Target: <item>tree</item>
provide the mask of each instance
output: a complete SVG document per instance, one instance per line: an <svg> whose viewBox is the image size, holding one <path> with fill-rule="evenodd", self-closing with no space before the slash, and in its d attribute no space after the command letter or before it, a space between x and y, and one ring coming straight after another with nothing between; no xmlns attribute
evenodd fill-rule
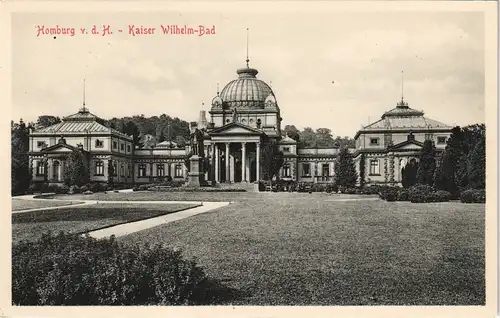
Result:
<svg viewBox="0 0 500 318"><path fill-rule="evenodd" d="M303 148L313 148L317 147L317 136L315 132L310 127L306 127L300 134L300 137L299 146Z"/></svg>
<svg viewBox="0 0 500 318"><path fill-rule="evenodd" d="M360 187L363 188L365 184L365 157L364 153L361 153L360 156L360 168L359 166L360 174L359 172Z"/></svg>
<svg viewBox="0 0 500 318"><path fill-rule="evenodd" d="M185 138L182 136L177 136L175 140L175 141L177 144L179 148L185 147L185 146L187 143L186 138Z"/></svg>
<svg viewBox="0 0 500 318"><path fill-rule="evenodd" d="M402 168L402 187L407 188L415 185L417 180L418 163L415 159L411 159L409 163L407 163L405 167Z"/></svg>
<svg viewBox="0 0 500 318"><path fill-rule="evenodd" d="M334 140L330 129L326 128L317 128L316 133L317 147L322 148L330 148L334 147Z"/></svg>
<svg viewBox="0 0 500 318"><path fill-rule="evenodd" d="M476 189L484 189L486 185L486 149L485 145L486 139L484 135L470 153L468 157L467 171L469 184L470 187Z"/></svg>
<svg viewBox="0 0 500 318"><path fill-rule="evenodd" d="M114 179L113 179L115 172L115 170L113 164L113 160L109 159L108 162L108 170L107 168L108 176L108 185L112 187L114 183Z"/></svg>
<svg viewBox="0 0 500 318"><path fill-rule="evenodd" d="M124 124L123 131L123 133L127 134L128 136L132 136L134 148L142 148L143 145L141 143L140 132L136 124L132 121L129 121Z"/></svg>
<svg viewBox="0 0 500 318"><path fill-rule="evenodd" d="M354 139L347 136L343 137L337 136L334 140L334 146L336 146L340 148L341 149L345 147L351 148L355 148L355 141Z"/></svg>
<svg viewBox="0 0 500 318"><path fill-rule="evenodd" d="M284 132L292 139L293 139L298 142L300 139L300 131L293 125L286 125L284 128Z"/></svg>
<svg viewBox="0 0 500 318"><path fill-rule="evenodd" d="M163 130L159 130L159 134L158 138L157 136L158 140L159 143L165 141L165 136L164 138Z"/></svg>
<svg viewBox="0 0 500 318"><path fill-rule="evenodd" d="M434 175L436 166L435 149L434 143L430 140L426 140L424 143L422 148L420 152L420 160L416 174L416 183L421 184L432 186L434 182Z"/></svg>
<svg viewBox="0 0 500 318"><path fill-rule="evenodd" d="M12 123L11 128L11 191L12 195L23 194L28 190L31 181L32 173L30 169L28 150L29 150L29 129L21 119L19 124Z"/></svg>
<svg viewBox="0 0 500 318"><path fill-rule="evenodd" d="M358 175L356 171L354 162L351 154L349 153L348 148L342 148L339 153L339 155L336 161L336 167L335 182L337 186L341 186L345 188L351 188L355 186L358 178Z"/></svg>
<svg viewBox="0 0 500 318"><path fill-rule="evenodd" d="M86 161L83 152L80 150L76 150L68 154L66 158L66 166L65 166L63 179L65 184L69 186L73 185L82 186L88 183L90 179L87 162Z"/></svg>
<svg viewBox="0 0 500 318"><path fill-rule="evenodd" d="M39 129L51 126L61 122L61 119L58 117L53 116L49 115L41 115L43 116L39 116L37 121L35 125L36 129Z"/></svg>
<svg viewBox="0 0 500 318"><path fill-rule="evenodd" d="M284 163L283 152L279 150L279 144L274 140L270 140L265 143L260 152L260 163L262 174L264 180L272 180L276 175L277 179L279 176L279 172Z"/></svg>

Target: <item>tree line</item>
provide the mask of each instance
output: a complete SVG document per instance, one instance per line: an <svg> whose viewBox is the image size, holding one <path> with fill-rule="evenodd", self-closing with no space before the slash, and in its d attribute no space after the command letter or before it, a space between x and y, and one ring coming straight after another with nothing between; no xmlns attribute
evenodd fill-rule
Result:
<svg viewBox="0 0 500 318"><path fill-rule="evenodd" d="M283 130L289 137L295 140L300 148L330 148L337 147L342 148L346 147L351 148L355 148L355 139L346 136L342 137L338 136L334 138L331 130L327 128L319 128L314 131L311 127L305 127L302 131L298 130L294 125L286 125Z"/></svg>

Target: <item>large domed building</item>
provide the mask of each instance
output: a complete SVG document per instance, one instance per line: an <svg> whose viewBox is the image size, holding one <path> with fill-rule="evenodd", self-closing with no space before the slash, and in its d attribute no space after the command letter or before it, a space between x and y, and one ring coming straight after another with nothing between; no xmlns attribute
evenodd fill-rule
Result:
<svg viewBox="0 0 500 318"><path fill-rule="evenodd" d="M248 60L245 67L237 70L237 77L225 85L221 91L217 90L210 107L208 121L204 109L200 113L199 121L191 123L190 129L202 138L204 155L209 160L204 162L205 179L214 183L251 183L265 178L261 158L262 151L269 141L276 141L284 156L284 163L279 173L281 179L286 180L313 183L328 183L334 181L335 163L339 150L335 147L325 149L319 148L300 148L295 140L281 133L282 116L276 97L271 87L257 77L257 69L249 67ZM146 147L133 149L131 137L103 125L103 121L89 112L84 103L83 108L77 113L63 118L62 123L30 132L30 161L33 168L33 182L62 183L63 179L67 154L77 150L82 151L89 162L91 169L90 177L92 182L105 182L109 180L108 171L113 171L112 179L117 183L145 183L160 182L170 178L181 181L186 180L189 174L185 159L191 151L190 146L179 147L170 140L158 144L151 135L144 135ZM384 113L381 119L359 130L355 137L357 149L351 149L358 173L366 184L401 184L401 170L410 160L418 160L418 154L425 140L433 140L438 151L443 151L451 131L451 127L423 116L424 112L410 108L402 98L396 107ZM108 169L111 164L114 169Z"/></svg>

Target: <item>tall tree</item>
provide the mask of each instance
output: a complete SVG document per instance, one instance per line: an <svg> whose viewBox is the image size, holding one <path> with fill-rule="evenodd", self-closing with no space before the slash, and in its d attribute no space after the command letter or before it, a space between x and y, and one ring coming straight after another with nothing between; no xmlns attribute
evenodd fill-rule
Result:
<svg viewBox="0 0 500 318"><path fill-rule="evenodd" d="M284 131L288 136L296 141L299 141L300 139L300 131L293 125L287 125L284 127Z"/></svg>
<svg viewBox="0 0 500 318"><path fill-rule="evenodd" d="M264 180L272 180L276 176L278 179L279 175L279 171L283 165L284 161L283 152L279 150L279 144L274 140L268 140L261 149L260 154L260 163L262 174Z"/></svg>
<svg viewBox="0 0 500 318"><path fill-rule="evenodd" d="M61 119L58 117L53 116L49 115L41 115L43 116L39 116L37 121L34 128L39 129L47 127L48 127L61 122Z"/></svg>
<svg viewBox="0 0 500 318"><path fill-rule="evenodd" d="M358 175L356 171L354 162L351 154L349 153L348 148L342 148L339 153L339 155L336 161L336 168L335 181L336 185L346 188L351 188L355 186L357 181Z"/></svg>
<svg viewBox="0 0 500 318"><path fill-rule="evenodd" d="M64 177L63 177L65 184L69 186L73 185L82 186L88 183L90 179L88 168L88 164L85 159L83 152L80 150L76 150L67 155L66 160L66 165L64 171Z"/></svg>
<svg viewBox="0 0 500 318"><path fill-rule="evenodd" d="M343 137L337 136L334 140L334 145L342 149L342 148L346 147L351 148L355 148L355 141L354 139L347 136Z"/></svg>
<svg viewBox="0 0 500 318"><path fill-rule="evenodd" d="M112 187L114 183L114 179L115 169L114 170L113 160L109 159L108 162L108 167L107 171L108 175L108 185Z"/></svg>
<svg viewBox="0 0 500 318"><path fill-rule="evenodd" d="M331 130L327 128L318 128L316 131L317 143L317 147L322 148L330 148L334 147L334 141Z"/></svg>
<svg viewBox="0 0 500 318"><path fill-rule="evenodd" d="M416 176L416 182L419 184L423 184L427 185L432 186L434 182L434 175L436 166L435 149L434 143L430 140L426 140L424 143L422 148L420 152L420 161L418 165Z"/></svg>
<svg viewBox="0 0 500 318"><path fill-rule="evenodd" d="M418 163L415 159L411 159L409 163L407 163L405 167L402 168L402 187L407 188L415 185L417 180Z"/></svg>
<svg viewBox="0 0 500 318"><path fill-rule="evenodd" d="M32 175L30 168L28 151L29 149L29 129L21 119L19 124L12 123L11 128L11 191L12 195L23 194L28 190Z"/></svg>
<svg viewBox="0 0 500 318"><path fill-rule="evenodd" d="M310 127L306 127L302 132L301 130L300 137L299 146L305 148L316 148L318 142L316 133Z"/></svg>
<svg viewBox="0 0 500 318"><path fill-rule="evenodd" d="M486 144L485 146L486 139L483 135L477 144L476 144L474 148L470 153L468 157L467 176L468 174L469 187L479 189L484 189L486 185Z"/></svg>
<svg viewBox="0 0 500 318"><path fill-rule="evenodd" d="M127 121L129 122L126 122L123 129L123 133L127 134L128 136L132 136L134 147L141 148L142 148L143 144L142 146L140 135L140 132L136 124L132 121Z"/></svg>

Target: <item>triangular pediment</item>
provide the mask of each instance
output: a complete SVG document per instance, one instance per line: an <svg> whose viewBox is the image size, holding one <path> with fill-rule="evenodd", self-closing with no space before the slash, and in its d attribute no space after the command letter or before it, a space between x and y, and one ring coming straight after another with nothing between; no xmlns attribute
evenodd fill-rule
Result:
<svg viewBox="0 0 500 318"><path fill-rule="evenodd" d="M263 132L259 130L249 126L247 126L237 122L232 122L218 128L214 129L207 134L212 135L261 135L264 133Z"/></svg>
<svg viewBox="0 0 500 318"><path fill-rule="evenodd" d="M391 149L403 150L406 149L417 149L417 150L421 149L423 145L421 142L413 140L408 140L392 146Z"/></svg>
<svg viewBox="0 0 500 318"><path fill-rule="evenodd" d="M78 149L79 148L70 145L59 143L52 146L42 149L42 152L62 153L68 153Z"/></svg>

